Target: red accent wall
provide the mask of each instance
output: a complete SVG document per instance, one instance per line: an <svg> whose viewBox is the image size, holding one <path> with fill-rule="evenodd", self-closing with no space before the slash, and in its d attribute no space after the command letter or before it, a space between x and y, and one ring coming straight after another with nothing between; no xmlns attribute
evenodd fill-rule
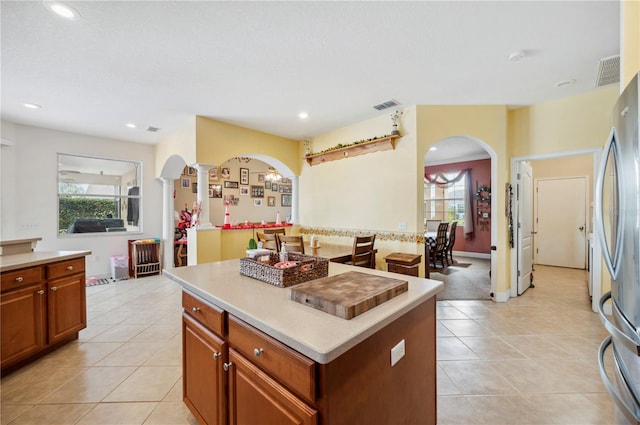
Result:
<svg viewBox="0 0 640 425"><path fill-rule="evenodd" d="M478 214L478 202L473 198L472 203L474 222L474 235L473 239L465 239L463 226L459 225L456 230L456 241L454 247L454 251L459 251L490 254L491 242L491 226L490 217L486 219L481 218ZM474 194L477 188L484 185L491 187L492 196L497 195L494 189L491 185L491 159L483 159L481 160L469 161L438 165L425 167L425 174L432 174L438 172L453 172L467 169L471 169L471 179L473 187L472 189ZM490 215L496 212L490 211L489 207L482 207L482 211L487 211Z"/></svg>

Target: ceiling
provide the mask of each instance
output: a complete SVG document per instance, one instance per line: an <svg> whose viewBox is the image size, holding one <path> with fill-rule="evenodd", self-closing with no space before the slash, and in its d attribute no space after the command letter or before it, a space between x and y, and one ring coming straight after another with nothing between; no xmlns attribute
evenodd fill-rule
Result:
<svg viewBox="0 0 640 425"><path fill-rule="evenodd" d="M619 3L615 1L526 1L318 2L94 1L68 2L81 16L71 21L52 14L42 1L1 1L1 118L17 123L141 143L155 144L199 115L297 140L307 138L359 121L374 118L411 105L505 104L515 108L594 90L599 60L619 53ZM401 106L378 112L372 106L395 98ZM526 55L520 61L510 61L508 56L519 49ZM42 109L25 109L26 102L41 105ZM575 80L575 84L555 87L562 80ZM297 118L302 111L309 113L308 119ZM149 126L160 129L156 132L146 131ZM124 126L135 122L136 129Z"/></svg>

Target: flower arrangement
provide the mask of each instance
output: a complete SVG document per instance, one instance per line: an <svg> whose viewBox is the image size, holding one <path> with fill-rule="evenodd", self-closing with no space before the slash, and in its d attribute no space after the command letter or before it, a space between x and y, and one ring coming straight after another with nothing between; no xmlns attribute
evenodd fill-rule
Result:
<svg viewBox="0 0 640 425"><path fill-rule="evenodd" d="M176 230L176 234L180 234L181 238L186 238L186 229L197 226L199 223L198 217L201 210L201 205L195 203L191 211L187 210L187 205L185 202L185 206L184 210L179 213L179 220L177 224Z"/></svg>

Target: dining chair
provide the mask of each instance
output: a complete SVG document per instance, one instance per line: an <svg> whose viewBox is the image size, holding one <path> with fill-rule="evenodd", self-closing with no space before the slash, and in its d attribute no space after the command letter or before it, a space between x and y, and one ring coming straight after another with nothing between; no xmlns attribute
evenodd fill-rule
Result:
<svg viewBox="0 0 640 425"><path fill-rule="evenodd" d="M284 235L285 233L285 229L283 228L279 228L271 229L265 228L264 230L264 234L280 234Z"/></svg>
<svg viewBox="0 0 640 425"><path fill-rule="evenodd" d="M425 228L426 232L436 232L440 223L441 223L441 220L425 220Z"/></svg>
<svg viewBox="0 0 640 425"><path fill-rule="evenodd" d="M304 246L303 237L299 235L297 236L279 234L275 234L278 241L278 246L282 246L283 243L287 252L294 252L304 254Z"/></svg>
<svg viewBox="0 0 640 425"><path fill-rule="evenodd" d="M447 238L447 232L449 224L448 222L443 222L439 224L437 232L436 239L435 247L431 249L430 253L434 268L437 268L437 260L439 259L441 263L443 268L445 267L446 256Z"/></svg>
<svg viewBox="0 0 640 425"><path fill-rule="evenodd" d="M455 264L452 256L453 247L455 243L456 236L457 220L451 224L449 234L445 251L445 257L447 264ZM450 259L450 263L449 262Z"/></svg>
<svg viewBox="0 0 640 425"><path fill-rule="evenodd" d="M375 255L374 246L376 234L368 236L355 236L352 253L351 265L376 269L375 268Z"/></svg>
<svg viewBox="0 0 640 425"><path fill-rule="evenodd" d="M271 250L279 252L279 246L276 234L268 234L257 232L258 241L262 243L262 247L265 249Z"/></svg>

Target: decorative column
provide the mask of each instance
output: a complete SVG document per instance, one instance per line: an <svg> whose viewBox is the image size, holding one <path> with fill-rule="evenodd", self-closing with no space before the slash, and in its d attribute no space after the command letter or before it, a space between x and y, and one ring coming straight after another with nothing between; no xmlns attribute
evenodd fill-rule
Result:
<svg viewBox="0 0 640 425"><path fill-rule="evenodd" d="M299 185L298 176L291 177L292 185L292 201L291 214L291 218L290 222L298 225L299 216L298 218L299 212L299 205L298 207L299 200L298 193L299 189Z"/></svg>
<svg viewBox="0 0 640 425"><path fill-rule="evenodd" d="M201 211L198 218L199 222L199 228L209 228L213 227L210 221L210 210L208 194L208 190L209 170L214 166L205 164L195 164L194 166L197 170L197 181L198 185L197 192L197 202L201 207Z"/></svg>
<svg viewBox="0 0 640 425"><path fill-rule="evenodd" d="M164 268L174 267L174 244L173 246L175 227L174 208L174 180L167 178L160 178L163 184L162 209L163 212L162 217L162 237L164 244L163 267Z"/></svg>

